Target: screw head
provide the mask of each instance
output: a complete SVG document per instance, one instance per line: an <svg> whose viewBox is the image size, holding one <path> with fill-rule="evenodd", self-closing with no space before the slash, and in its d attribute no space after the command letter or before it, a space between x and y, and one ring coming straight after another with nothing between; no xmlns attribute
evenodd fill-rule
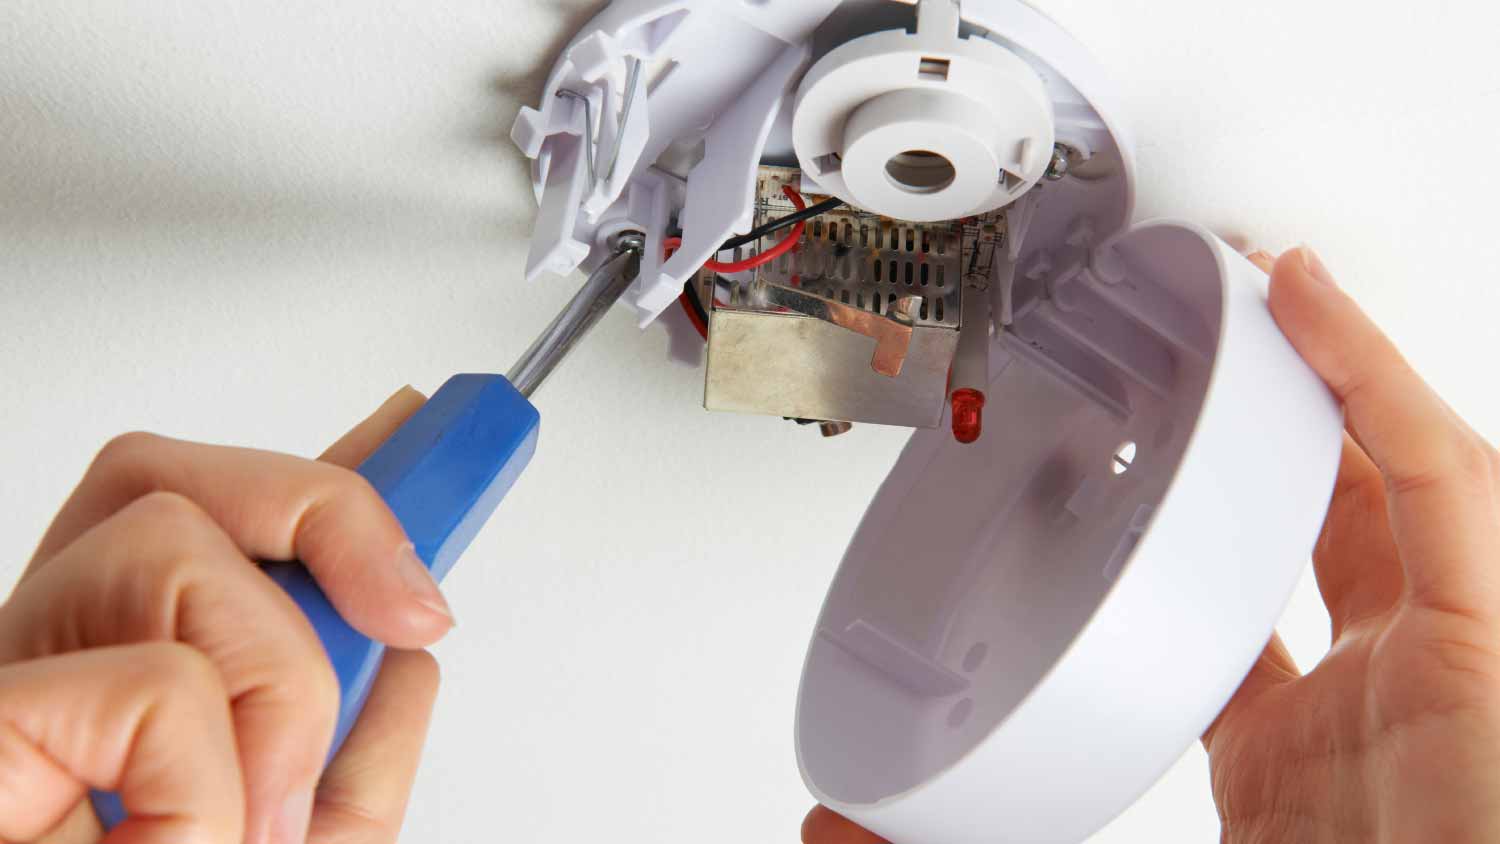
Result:
<svg viewBox="0 0 1500 844"><path fill-rule="evenodd" d="M1064 178L1067 174L1070 166L1069 151L1065 146L1059 144L1054 146L1053 153L1045 174L1045 178L1050 181L1056 181Z"/></svg>
<svg viewBox="0 0 1500 844"><path fill-rule="evenodd" d="M623 230L612 235L607 242L612 252L618 253L623 252L633 252L640 253L644 251L645 243L645 236L642 232L633 230Z"/></svg>
<svg viewBox="0 0 1500 844"><path fill-rule="evenodd" d="M894 306L895 315L900 319L907 322L915 321L919 314L923 298L917 295L906 295L897 299Z"/></svg>

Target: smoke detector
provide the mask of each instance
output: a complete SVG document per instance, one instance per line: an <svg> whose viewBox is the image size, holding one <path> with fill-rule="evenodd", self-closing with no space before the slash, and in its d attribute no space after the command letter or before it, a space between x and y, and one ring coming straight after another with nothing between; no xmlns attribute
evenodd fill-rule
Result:
<svg viewBox="0 0 1500 844"><path fill-rule="evenodd" d="M1260 653L1313 545L1336 473L1343 421L1335 401L1281 335L1266 309L1264 275L1206 229L1187 221L1132 222L1135 159L1104 70L1061 28L1019 0L613 0L563 50L538 104L520 111L512 137L530 161L539 208L526 271L530 280L599 266L620 231L642 232L641 273L623 299L643 327L681 306L706 341L705 407L789 418L835 436L860 423L910 426L915 432L852 539L813 631L797 703L795 741L800 772L814 798L897 844L1080 841L1140 796L1208 726Z"/></svg>

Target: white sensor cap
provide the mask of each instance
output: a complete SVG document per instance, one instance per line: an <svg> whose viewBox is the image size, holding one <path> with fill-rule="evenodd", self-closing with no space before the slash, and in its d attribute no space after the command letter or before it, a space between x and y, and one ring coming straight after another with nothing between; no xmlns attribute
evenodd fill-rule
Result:
<svg viewBox="0 0 1500 844"><path fill-rule="evenodd" d="M1005 207L1030 189L1043 175L1052 154L1055 131L1052 104L1036 71L1018 56L990 40L960 37L959 5L953 0L925 0L918 4L917 32L888 31L857 38L831 51L808 71L800 88L793 114L793 143L801 167L825 191L867 211L903 220L925 222L956 219Z"/></svg>

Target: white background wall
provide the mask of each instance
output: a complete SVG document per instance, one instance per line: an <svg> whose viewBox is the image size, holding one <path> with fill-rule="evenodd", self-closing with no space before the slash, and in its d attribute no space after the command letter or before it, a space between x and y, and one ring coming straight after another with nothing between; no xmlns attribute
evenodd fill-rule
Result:
<svg viewBox="0 0 1500 844"><path fill-rule="evenodd" d="M524 287L519 279L533 206L521 160L503 139L518 106L538 96L544 65L597 4L591 0L325 0L303 3L199 0L0 0L0 584L9 583L94 450L112 434L137 427L192 438L313 454L404 382L429 391L455 370L504 370L573 289L573 280ZM438 650L446 680L406 833L407 841L700 841L716 821L734 844L792 842L807 800L794 769L790 733L796 679L810 626L846 539L905 436L868 426L831 443L777 420L704 414L699 371L665 365L663 331L638 332L620 311L540 395L546 430L538 460L446 585L461 626ZM1039 2L1114 70L1139 146L1140 216L1185 216L1272 250L1309 240L1457 409L1492 439L1500 438L1494 338L1500 305L1495 199L1500 192L1500 65L1493 60L1500 18L1490 4L1160 0ZM1101 842L1215 839L1203 754L1195 748L1151 794L1097 838ZM1326 647L1326 622L1309 575L1281 625L1304 668Z"/></svg>

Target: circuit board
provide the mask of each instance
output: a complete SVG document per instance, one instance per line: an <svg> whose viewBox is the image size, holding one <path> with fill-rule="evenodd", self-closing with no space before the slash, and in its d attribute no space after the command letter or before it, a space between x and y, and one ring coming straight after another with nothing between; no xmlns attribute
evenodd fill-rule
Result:
<svg viewBox="0 0 1500 844"><path fill-rule="evenodd" d="M698 278L700 299L709 316L705 406L710 409L776 415L790 418L932 427L940 422L960 330L965 296L985 296L994 261L1003 254L1006 229L1002 212L960 220L925 224L897 221L844 205L807 220L795 248L740 274L705 271ZM754 294L756 283L788 287L881 316L910 321L912 336L903 368L894 377L873 370L872 339L825 321L781 308ZM757 175L755 226L777 221L799 210L783 189L803 187L801 172L796 168L764 166ZM718 256L726 264L764 253L790 234L786 228ZM798 194L807 206L827 197ZM898 302L911 309L895 317Z"/></svg>
<svg viewBox="0 0 1500 844"><path fill-rule="evenodd" d="M956 221L922 224L897 221L845 205L808 221L796 250L758 269L756 279L791 285L878 313L887 313L901 295L918 295L923 301L917 324L958 328L963 287L985 289L1007 232L1004 214L997 211ZM792 167L762 166L758 174L755 205L756 226L788 215L798 210L783 189L802 187L801 171ZM742 294L748 281L725 280L707 272L700 279L703 302L715 301L715 307L753 308ZM743 247L727 259L736 259L772 246L784 233L779 232ZM803 197L808 205L827 198L813 194ZM711 301L708 294L717 287Z"/></svg>

